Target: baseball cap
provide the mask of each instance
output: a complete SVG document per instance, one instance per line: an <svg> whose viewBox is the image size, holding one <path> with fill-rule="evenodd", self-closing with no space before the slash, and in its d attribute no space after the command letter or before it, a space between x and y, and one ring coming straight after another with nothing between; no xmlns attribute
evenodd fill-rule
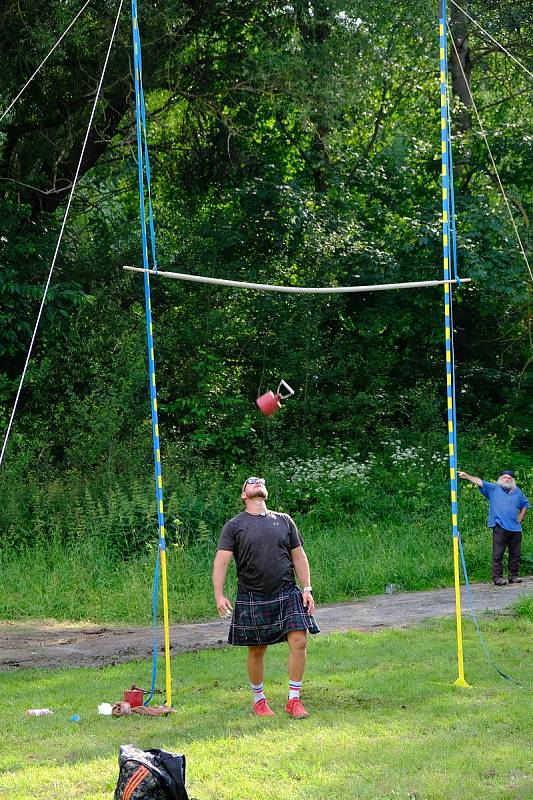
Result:
<svg viewBox="0 0 533 800"><path fill-rule="evenodd" d="M504 470L500 473L500 477L504 475L507 475L513 478L514 478L514 472L511 470Z"/></svg>

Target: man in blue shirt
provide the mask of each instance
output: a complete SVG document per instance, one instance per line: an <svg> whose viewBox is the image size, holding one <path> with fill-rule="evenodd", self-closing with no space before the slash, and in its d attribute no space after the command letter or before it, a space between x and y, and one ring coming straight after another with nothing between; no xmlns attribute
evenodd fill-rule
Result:
<svg viewBox="0 0 533 800"><path fill-rule="evenodd" d="M487 498L489 502L488 527L493 529L493 549L492 570L494 585L501 586L507 584L503 577L503 555L508 547L508 565L509 583L522 583L519 574L522 534L521 524L529 507L529 503L526 497L516 485L514 474L511 470L505 470L500 473L497 483L486 482L465 472L458 471L459 478L465 479L478 486L481 494Z"/></svg>

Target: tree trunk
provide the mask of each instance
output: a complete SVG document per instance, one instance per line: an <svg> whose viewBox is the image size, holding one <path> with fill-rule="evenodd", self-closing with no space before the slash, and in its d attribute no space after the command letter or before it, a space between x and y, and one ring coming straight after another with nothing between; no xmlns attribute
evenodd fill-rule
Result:
<svg viewBox="0 0 533 800"><path fill-rule="evenodd" d="M319 70L324 56L320 51L330 34L332 12L328 3L321 0L316 0L313 4L313 14L309 14L310 4L299 0L295 5L299 28L302 39L307 48L309 68L312 72L313 68ZM314 130L313 138L307 153L306 161L311 168L315 191L321 195L328 190L328 173L329 157L326 145L326 138L329 132L329 126L326 113L318 107L311 118Z"/></svg>
<svg viewBox="0 0 533 800"><path fill-rule="evenodd" d="M469 20L456 6L452 4L450 25L453 43L449 51L449 66L452 78L452 92L461 101L461 107L457 122L458 129L463 132L469 130L471 126L470 110L472 106L472 101L470 93L471 77L471 62L468 39ZM470 0L456 0L457 4L470 14Z"/></svg>

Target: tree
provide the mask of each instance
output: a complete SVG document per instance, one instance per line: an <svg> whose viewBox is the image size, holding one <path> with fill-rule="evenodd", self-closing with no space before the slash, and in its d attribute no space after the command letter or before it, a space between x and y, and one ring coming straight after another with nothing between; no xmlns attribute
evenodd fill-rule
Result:
<svg viewBox="0 0 533 800"><path fill-rule="evenodd" d="M159 266L246 280L315 285L390 282L441 275L437 20L433 4L383 0L295 4L213 0L199 3L168 1L144 4L141 31ZM440 300L431 292L325 298L274 297L153 280L154 325L162 426L174 436L187 438L209 455L235 456L267 445L253 403L256 393L285 376L302 398L268 428L276 443L290 442L294 429L327 439L334 434L371 439L378 431L398 423L428 426L439 412L443 374ZM107 393L114 393L109 414L124 406L124 426L109 422L110 438L121 439L144 427L148 408L140 395L147 376L138 349L143 325L139 276L123 276L121 265L140 262L129 25L122 23L58 268L59 287L49 307L60 322L61 352L57 348L57 330L46 324L39 339L34 379L25 397L34 418L70 419L95 446L72 445L51 428L45 429L58 459L105 458L95 438L102 437ZM0 147L10 293L7 340L17 339L6 374L12 380L19 369L43 272L42 258L29 259L29 247L42 254L42 231L49 231L51 246L84 135L87 116L113 19L113 8L101 1L82 22L68 48L11 114ZM499 379L515 386L527 360L524 322L526 305L522 267L506 240L508 229L494 214L497 203L492 168L474 128L454 128L459 175L457 202L462 267L477 283L457 297L456 324L463 333L457 350L467 392L461 407L466 417L476 418L482 405L487 418L509 409L498 392ZM529 110L527 95L503 97L509 87L500 52L483 53L469 26L470 79L498 132L497 163L513 186L513 201L529 215L528 158L522 110ZM28 75L27 52L38 43L42 53L73 14L68 4L54 4L43 26L42 4L33 1L20 10L13 2L3 24L1 96L11 96L18 82L11 66ZM113 361L120 351L132 355L131 375L122 361L113 385ZM98 345L79 347L76 337L90 330ZM82 305L66 291L95 300L95 306ZM505 335L487 341L505 319ZM489 14L493 31L497 21L492 3Z"/></svg>

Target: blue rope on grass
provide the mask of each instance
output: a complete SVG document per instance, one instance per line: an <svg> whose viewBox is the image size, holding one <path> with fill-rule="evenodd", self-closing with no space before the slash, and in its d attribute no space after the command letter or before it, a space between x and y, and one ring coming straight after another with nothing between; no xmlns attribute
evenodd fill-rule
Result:
<svg viewBox="0 0 533 800"><path fill-rule="evenodd" d="M502 678L524 689L524 685L502 671L491 656L483 636L481 632L476 613L473 604L469 581L467 571L462 545L461 536L459 535L458 540L461 563L464 577L467 596L474 624L484 652L488 662Z"/></svg>
<svg viewBox="0 0 533 800"><path fill-rule="evenodd" d="M160 560L159 549L157 550L153 589L153 623L154 637L152 663L152 672L150 692L148 696L144 701L144 705L148 705L152 699L155 693L157 674L157 613L158 599L159 577L159 570Z"/></svg>
<svg viewBox="0 0 533 800"><path fill-rule="evenodd" d="M457 474L458 453L457 440L456 393L456 379L454 337L453 300L452 287L450 285L449 302L450 348L450 363L452 407L451 412L453 423L453 431L451 435L453 446L454 457L453 461L455 474ZM465 582L467 597L475 627L488 663L492 666L501 677L519 686L523 685L502 671L491 656L481 631L473 604L461 537L458 527L456 533L458 541L461 564ZM453 267L453 273L459 284L459 280L457 268L457 259L454 211L454 191L452 165L451 142L448 148L449 156L449 189L451 233L451 263Z"/></svg>

